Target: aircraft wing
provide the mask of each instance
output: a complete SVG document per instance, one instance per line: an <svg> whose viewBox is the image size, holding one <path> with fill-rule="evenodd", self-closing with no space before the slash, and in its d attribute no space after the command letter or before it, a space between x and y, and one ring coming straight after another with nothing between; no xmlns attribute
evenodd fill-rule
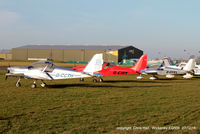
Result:
<svg viewBox="0 0 200 134"><path fill-rule="evenodd" d="M157 74L158 70L156 69L143 69L145 70L141 70L141 74Z"/></svg>
<svg viewBox="0 0 200 134"><path fill-rule="evenodd" d="M6 73L6 77L10 76L17 77L24 77L24 74L22 73L15 74L13 73Z"/></svg>

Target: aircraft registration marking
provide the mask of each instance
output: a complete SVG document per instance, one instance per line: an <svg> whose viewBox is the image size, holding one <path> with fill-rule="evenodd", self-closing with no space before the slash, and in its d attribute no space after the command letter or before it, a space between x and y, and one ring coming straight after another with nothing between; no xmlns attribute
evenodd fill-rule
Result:
<svg viewBox="0 0 200 134"><path fill-rule="evenodd" d="M177 71L166 71L166 73L173 74L177 74Z"/></svg>
<svg viewBox="0 0 200 134"><path fill-rule="evenodd" d="M125 75L129 72L121 71L114 71L113 74L117 75L118 74L122 74L120 75L124 74Z"/></svg>
<svg viewBox="0 0 200 134"><path fill-rule="evenodd" d="M71 78L75 75L70 74L58 73L57 72L56 77L67 78Z"/></svg>

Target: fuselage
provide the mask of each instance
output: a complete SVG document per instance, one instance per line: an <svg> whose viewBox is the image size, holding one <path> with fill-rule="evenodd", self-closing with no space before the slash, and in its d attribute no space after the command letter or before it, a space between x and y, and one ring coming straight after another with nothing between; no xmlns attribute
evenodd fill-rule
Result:
<svg viewBox="0 0 200 134"><path fill-rule="evenodd" d="M104 76L112 76L123 75L138 74L136 71L130 68L128 68L117 66L112 66L112 67L101 69L103 70L101 70L97 72Z"/></svg>
<svg viewBox="0 0 200 134"><path fill-rule="evenodd" d="M137 73L134 69L130 68L121 67L116 65L111 64L106 62L106 64L105 62L102 68L103 69L94 73L98 73L102 75L103 76L112 76L123 75L138 74L140 73L138 71ZM74 70L80 71L84 70L85 66L76 66L78 67L73 67Z"/></svg>
<svg viewBox="0 0 200 134"><path fill-rule="evenodd" d="M57 66L54 69L50 70L44 70L44 68L37 68L21 67L8 67L9 73L6 74L9 76L19 76L23 75L26 78L38 79L47 80L65 79L79 78L90 77L90 75L82 73L83 72L76 71L72 69L68 68L65 68Z"/></svg>

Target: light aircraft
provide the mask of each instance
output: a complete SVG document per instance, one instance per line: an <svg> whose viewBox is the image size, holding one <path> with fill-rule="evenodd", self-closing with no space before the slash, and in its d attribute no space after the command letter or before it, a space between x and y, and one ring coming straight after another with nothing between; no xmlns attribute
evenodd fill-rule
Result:
<svg viewBox="0 0 200 134"><path fill-rule="evenodd" d="M184 68L185 67L187 63L185 62L181 62L180 64L176 65L171 65L170 60L168 58L164 58L165 65L166 63L168 66L169 67L177 69L177 68L180 69ZM200 65L197 65L195 62L195 66L193 70L194 71L194 75L200 75Z"/></svg>
<svg viewBox="0 0 200 134"><path fill-rule="evenodd" d="M35 88L36 86L36 80L42 80L41 87L45 87L46 85L44 82L44 80L50 80L67 79L78 78L91 77L95 76L95 73L93 72L96 72L102 69L103 59L103 55L101 54L95 54L93 57L82 72L76 71L70 68L68 68L60 67L49 61L39 61L28 66L14 67L8 67L8 73L6 73L6 80L8 76L14 76L19 78L16 84L17 87L21 86L20 81L21 78L34 79L34 81L31 85L31 88Z"/></svg>
<svg viewBox="0 0 200 134"><path fill-rule="evenodd" d="M102 77L107 76L114 76L123 75L136 74L140 74L140 71L146 68L147 64L147 54L143 54L145 55L142 55L135 65L129 68L127 68L111 64L107 62L105 62L101 70L100 70L95 73L97 77L100 77L100 82L104 82L103 81ZM85 67L86 66L77 66L72 68L75 70L82 71ZM141 76L136 77L139 79L140 79L144 78ZM97 80L95 79L93 79L93 82L97 82ZM83 79L80 80L83 81Z"/></svg>
<svg viewBox="0 0 200 134"><path fill-rule="evenodd" d="M164 58L163 63L159 68L153 69L145 69L141 71L143 75L144 74L152 74L153 76L149 78L152 80L153 80L157 79L156 75L166 75L167 78L174 78L176 74L177 75L183 75L183 78L187 78L185 79L191 78L193 77L195 65L195 61L194 59L190 59L187 64L183 67L173 66L170 64L169 60L165 59Z"/></svg>

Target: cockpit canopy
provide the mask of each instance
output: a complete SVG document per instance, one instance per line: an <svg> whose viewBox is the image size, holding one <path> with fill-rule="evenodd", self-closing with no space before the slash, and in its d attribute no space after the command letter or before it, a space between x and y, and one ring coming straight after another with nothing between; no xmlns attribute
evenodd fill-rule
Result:
<svg viewBox="0 0 200 134"><path fill-rule="evenodd" d="M105 69L115 66L114 64L106 62L104 62L104 64L103 68Z"/></svg>
<svg viewBox="0 0 200 134"><path fill-rule="evenodd" d="M35 69L37 69L41 71L48 72L52 72L55 68L56 66L53 62L49 61L40 61L36 62L28 66L29 71L30 70Z"/></svg>

